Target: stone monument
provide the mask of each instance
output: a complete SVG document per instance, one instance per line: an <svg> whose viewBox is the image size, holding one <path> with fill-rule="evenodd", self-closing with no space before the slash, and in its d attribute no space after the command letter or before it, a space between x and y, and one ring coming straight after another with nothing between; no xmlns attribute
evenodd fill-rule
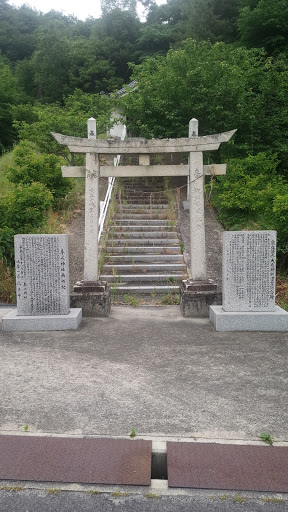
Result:
<svg viewBox="0 0 288 512"><path fill-rule="evenodd" d="M222 306L210 306L210 320L217 331L288 331L288 313L275 304L276 266L276 231L232 231L224 232L223 245L223 301Z"/></svg>
<svg viewBox="0 0 288 512"><path fill-rule="evenodd" d="M68 241L68 235L35 235L19 234L14 237L15 255L17 310L10 311L2 320L2 330L7 331L32 331L77 329L82 318L82 312L81 308L70 309Z"/></svg>

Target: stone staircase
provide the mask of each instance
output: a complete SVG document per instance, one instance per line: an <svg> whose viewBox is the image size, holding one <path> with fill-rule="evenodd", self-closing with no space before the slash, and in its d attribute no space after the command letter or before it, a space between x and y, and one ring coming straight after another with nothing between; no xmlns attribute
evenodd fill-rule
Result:
<svg viewBox="0 0 288 512"><path fill-rule="evenodd" d="M131 179L121 180L117 199L117 210L109 230L106 245L106 255L100 279L107 281L111 287L112 302L123 302L133 305L144 303L174 304L179 302L179 284L182 279L187 279L187 271L183 258L180 242L177 235L174 209L168 201L163 189L163 179L154 180L152 186L145 184L145 180L140 178L131 182Z"/></svg>

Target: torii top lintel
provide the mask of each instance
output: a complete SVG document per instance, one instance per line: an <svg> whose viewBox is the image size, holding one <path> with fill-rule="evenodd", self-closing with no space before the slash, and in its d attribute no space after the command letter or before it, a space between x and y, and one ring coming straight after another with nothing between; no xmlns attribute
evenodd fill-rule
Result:
<svg viewBox="0 0 288 512"><path fill-rule="evenodd" d="M161 139L128 138L123 141L116 139L99 139L93 140L86 138L82 138L64 135L53 132L50 133L59 144L67 146L71 153L125 154L136 153L146 154L155 153L170 153L174 152L183 153L217 150L222 142L228 142L237 130L230 131L206 136L198 136L189 138Z"/></svg>

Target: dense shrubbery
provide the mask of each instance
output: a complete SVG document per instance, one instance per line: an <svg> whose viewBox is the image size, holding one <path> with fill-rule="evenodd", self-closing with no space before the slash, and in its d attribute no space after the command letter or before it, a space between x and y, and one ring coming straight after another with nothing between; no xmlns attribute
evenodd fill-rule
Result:
<svg viewBox="0 0 288 512"><path fill-rule="evenodd" d="M276 229L278 234L278 253L282 258L288 251L288 229L287 225L288 203L288 186L286 180L276 172L278 163L276 156L272 154L260 153L255 156L250 156L244 159L235 159L230 161L227 170L227 175L217 179L213 186L212 195L212 203L217 209L219 217L226 229Z"/></svg>
<svg viewBox="0 0 288 512"><path fill-rule="evenodd" d="M69 161L71 156L67 148L56 143L52 137L49 131L57 131L61 133L78 136L85 136L87 132L87 119L92 116L97 118L97 133L105 133L111 122L111 100L107 97L102 98L98 95L86 94L78 90L74 94L67 97L62 107L58 104L44 105L37 103L29 108L25 105L14 106L15 127L21 140L13 153L13 163L6 174L10 182L15 186L0 197L0 259L9 264L13 265L13 239L15 234L39 232L47 222L47 214L49 210L58 211L65 205L65 199L74 187L73 181L62 177L61 166L64 157ZM84 158L80 155L76 157L79 162Z"/></svg>
<svg viewBox="0 0 288 512"><path fill-rule="evenodd" d="M55 207L59 204L59 200L63 199L72 187L71 181L63 178L61 171L61 164L58 157L52 154L40 154L35 152L35 149L32 144L26 141L22 141L18 146L14 152L14 166L9 168L8 179L15 184L23 184L30 185L34 182L38 182L44 184L51 193L52 193Z"/></svg>
<svg viewBox="0 0 288 512"><path fill-rule="evenodd" d="M14 235L21 233L35 233L43 224L45 220L45 213L52 207L53 201L53 194L48 190L44 184L34 182L28 185L23 183L18 185L1 198L0 205L0 259L9 264L13 264L14 254Z"/></svg>
<svg viewBox="0 0 288 512"><path fill-rule="evenodd" d="M189 120L193 117L199 119L199 134L212 134L237 128L237 132L229 144L222 144L220 151L224 158L244 156L262 151L272 150L286 161L288 123L287 106L288 80L288 63L283 59L274 60L268 57L264 50L239 48L222 43L212 44L208 42L197 43L188 39L180 49L168 51L167 57L149 60L141 65L134 68L134 76L139 82L137 92L126 95L123 100L129 121L129 127L135 135L147 137L187 137Z"/></svg>

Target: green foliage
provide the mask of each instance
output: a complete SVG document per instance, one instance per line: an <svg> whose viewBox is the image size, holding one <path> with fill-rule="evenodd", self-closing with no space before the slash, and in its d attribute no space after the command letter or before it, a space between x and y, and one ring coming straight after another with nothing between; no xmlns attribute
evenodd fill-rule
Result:
<svg viewBox="0 0 288 512"><path fill-rule="evenodd" d="M199 119L199 134L219 133L237 127L237 132L230 143L221 146L220 153L225 159L229 156L237 157L270 149L279 153L281 159L287 149L288 113L287 108L288 70L286 62L282 60L274 61L266 56L264 50L249 50L219 43L213 45L208 42L198 43L188 39L180 49L168 51L167 57L150 59L133 69L133 76L138 80L137 93L129 93L122 99L129 122L129 127L134 136L155 137L187 137L189 120L193 117Z"/></svg>
<svg viewBox="0 0 288 512"><path fill-rule="evenodd" d="M229 162L226 176L218 178L213 187L212 196L212 202L216 207L218 211L220 219L227 228L235 227L255 222L262 216L264 209L270 218L273 198L278 190L283 187L283 180L276 175L277 161L274 155L269 156L264 153L260 153L255 156L250 156L245 159L234 159Z"/></svg>
<svg viewBox="0 0 288 512"><path fill-rule="evenodd" d="M286 189L281 192L274 197L273 204L273 211L274 225L277 232L277 246L278 252L284 255L288 256L288 221L287 223L288 215L288 188L286 185Z"/></svg>
<svg viewBox="0 0 288 512"><path fill-rule="evenodd" d="M7 227L3 226L5 227L0 227L0 261L1 261L6 265L13 265L14 257L14 237L15 231L11 228ZM0 205L0 213L2 213L1 210L1 202Z"/></svg>
<svg viewBox="0 0 288 512"><path fill-rule="evenodd" d="M108 96L102 97L98 95L86 94L77 89L72 95L66 97L63 108L59 104L43 105L37 103L32 107L30 112L22 105L15 107L14 112L15 126L17 129L19 138L23 140L26 139L36 144L38 149L42 152L51 153L63 156L71 163L71 157L69 152L65 147L58 144L52 137L50 133L52 131L69 135L84 137L87 136L87 118L92 117L97 118L97 134L106 133L107 128L112 124L110 120L112 107L111 101Z"/></svg>
<svg viewBox="0 0 288 512"><path fill-rule="evenodd" d="M242 0L243 6L238 21L238 26L240 34L240 38L242 43L249 47L263 47L271 54L276 54L283 51L287 54L288 48L288 4L282 0L252 0Z"/></svg>
<svg viewBox="0 0 288 512"><path fill-rule="evenodd" d="M62 177L60 161L56 155L50 154L36 154L32 144L26 141L22 141L17 147L14 152L14 166L9 168L8 179L15 184L23 184L30 185L34 182L38 182L44 184L53 196L55 205L58 204L59 200L64 198L71 188L71 182L68 180Z"/></svg>
<svg viewBox="0 0 288 512"><path fill-rule="evenodd" d="M270 445L271 446L273 445L274 439L271 435L272 434L263 433L262 432L259 436L260 439L264 442Z"/></svg>
<svg viewBox="0 0 288 512"><path fill-rule="evenodd" d="M0 259L7 265L13 266L14 262L14 235L21 233L34 233L38 231L45 221L45 213L52 207L53 201L53 194L46 188L44 184L33 182L31 185L21 184L8 191L6 195L0 198Z"/></svg>
<svg viewBox="0 0 288 512"><path fill-rule="evenodd" d="M260 153L255 156L250 156L244 159L235 159L228 162L227 175L217 179L213 186L212 195L212 204L217 208L219 217L226 229L241 229L245 228L254 229L275 229L277 233L277 246L278 254L285 255L288 251L288 229L287 225L288 203L288 185L286 180L277 174L277 168L278 162L276 156L272 154Z"/></svg>
<svg viewBox="0 0 288 512"><path fill-rule="evenodd" d="M40 227L43 222L44 217L44 213L48 211L51 207L53 203L53 195L42 183L33 183L30 185L20 184L10 191L1 199L0 206L0 228L10 228L16 233L25 233L34 232Z"/></svg>
<svg viewBox="0 0 288 512"><path fill-rule="evenodd" d="M4 61L0 53L0 155L4 149L11 146L15 138L15 132L12 126L12 105L16 100L17 96L16 91L16 83L11 71L8 65Z"/></svg>
<svg viewBox="0 0 288 512"><path fill-rule="evenodd" d="M132 427L130 435L131 438L134 438L136 436L136 432L134 427Z"/></svg>
<svg viewBox="0 0 288 512"><path fill-rule="evenodd" d="M3 53L11 62L15 62L31 56L34 50L35 40L35 31L39 25L41 19L38 12L25 5L17 9L6 2L6 0L1 0L0 5L0 46Z"/></svg>
<svg viewBox="0 0 288 512"><path fill-rule="evenodd" d="M16 291L15 272L14 268L7 267L7 262L3 260L2 253L2 245L0 239L0 301L6 303L16 303ZM0 231L0 237L1 235L1 229Z"/></svg>

